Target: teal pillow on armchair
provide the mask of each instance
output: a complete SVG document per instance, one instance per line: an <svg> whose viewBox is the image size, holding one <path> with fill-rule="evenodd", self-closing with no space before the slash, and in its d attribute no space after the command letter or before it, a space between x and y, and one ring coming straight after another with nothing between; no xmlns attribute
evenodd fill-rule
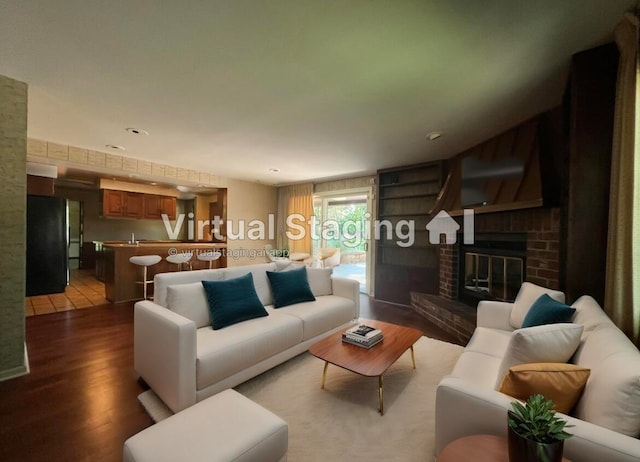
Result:
<svg viewBox="0 0 640 462"><path fill-rule="evenodd" d="M527 313L522 324L522 328L530 327L547 324L560 323L570 323L576 310L575 309L557 301L552 298L547 294L542 294L533 304Z"/></svg>
<svg viewBox="0 0 640 462"><path fill-rule="evenodd" d="M246 275L227 280L213 281L201 281L205 290L210 311L213 331L244 321L260 317L268 316L267 312L259 299L254 286L252 274L248 272Z"/></svg>

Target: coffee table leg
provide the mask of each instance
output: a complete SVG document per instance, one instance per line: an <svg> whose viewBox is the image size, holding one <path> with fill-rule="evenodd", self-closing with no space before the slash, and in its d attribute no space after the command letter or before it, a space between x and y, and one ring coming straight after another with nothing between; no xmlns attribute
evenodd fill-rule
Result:
<svg viewBox="0 0 640 462"><path fill-rule="evenodd" d="M379 377L379 411L381 415L384 415L384 400L383 381L383 377L381 374Z"/></svg>
<svg viewBox="0 0 640 462"><path fill-rule="evenodd" d="M321 386L321 390L325 388L326 374L328 366L329 363L326 360L324 366L323 370Z"/></svg>
<svg viewBox="0 0 640 462"><path fill-rule="evenodd" d="M412 362L414 370L415 368L416 370L415 357L414 352L414 348L412 344L410 348Z"/></svg>

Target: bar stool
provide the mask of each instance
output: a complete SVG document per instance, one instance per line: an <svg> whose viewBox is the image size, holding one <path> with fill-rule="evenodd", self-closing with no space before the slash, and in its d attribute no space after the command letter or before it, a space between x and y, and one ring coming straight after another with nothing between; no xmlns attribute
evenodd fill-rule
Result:
<svg viewBox="0 0 640 462"><path fill-rule="evenodd" d="M142 281L137 281L137 283L143 285L143 299L147 301L147 285L153 283L153 280L148 280L148 275L147 267L155 265L160 262L162 258L158 255L144 255L142 256L132 256L129 260L132 264L143 267L143 276Z"/></svg>
<svg viewBox="0 0 640 462"><path fill-rule="evenodd" d="M170 263L177 264L178 266L178 270L182 272L183 265L188 265L188 269L190 270L192 269L191 265L191 261L193 254L192 252L178 252L177 254L166 256L166 261Z"/></svg>
<svg viewBox="0 0 640 462"><path fill-rule="evenodd" d="M198 260L207 262L208 260L209 265L209 269L213 269L213 263L214 261L219 259L222 255L220 251L207 251L205 252L199 253L197 254L197 258Z"/></svg>

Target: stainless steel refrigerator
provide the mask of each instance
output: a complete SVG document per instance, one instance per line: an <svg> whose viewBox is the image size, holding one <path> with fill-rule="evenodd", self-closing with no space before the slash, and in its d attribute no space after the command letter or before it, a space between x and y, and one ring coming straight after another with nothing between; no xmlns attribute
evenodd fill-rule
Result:
<svg viewBox="0 0 640 462"><path fill-rule="evenodd" d="M68 281L68 216L66 199L46 196L27 195L27 238L26 261L26 295L30 296L64 292Z"/></svg>

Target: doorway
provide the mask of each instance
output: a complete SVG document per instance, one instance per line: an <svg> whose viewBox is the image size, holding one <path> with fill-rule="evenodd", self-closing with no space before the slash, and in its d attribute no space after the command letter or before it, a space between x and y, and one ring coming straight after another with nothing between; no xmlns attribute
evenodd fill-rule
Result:
<svg viewBox="0 0 640 462"><path fill-rule="evenodd" d="M339 264L333 267L333 274L337 277L342 277L359 281L361 293L369 294L371 285L370 227L372 213L370 189L361 189L345 191L334 191L330 193L314 195L314 208L315 220L312 238L313 250L314 255L321 255L321 249L328 248L334 248L339 249L340 255Z"/></svg>
<svg viewBox="0 0 640 462"><path fill-rule="evenodd" d="M67 200L68 244L68 270L75 270L82 267L81 258L81 252L83 244L83 206L82 202L73 200Z"/></svg>

